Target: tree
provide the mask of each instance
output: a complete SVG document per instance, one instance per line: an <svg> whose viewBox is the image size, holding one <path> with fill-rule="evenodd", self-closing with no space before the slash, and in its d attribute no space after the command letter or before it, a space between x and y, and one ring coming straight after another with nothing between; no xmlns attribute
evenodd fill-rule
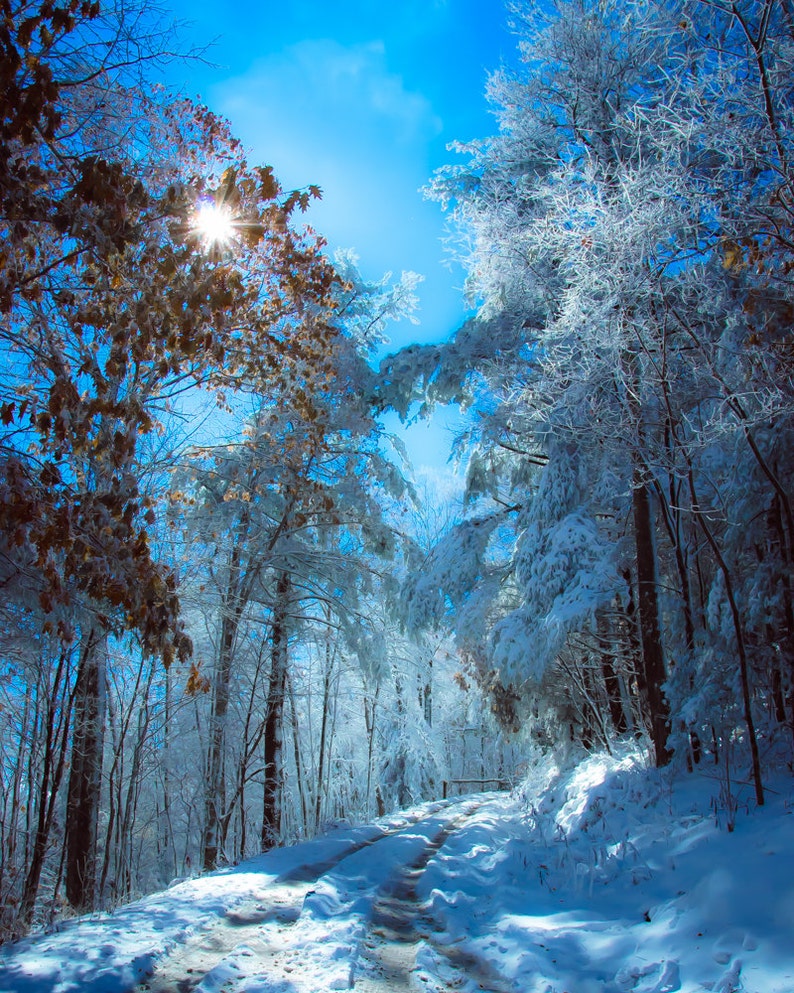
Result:
<svg viewBox="0 0 794 993"><path fill-rule="evenodd" d="M236 810L243 819L242 788L253 753L244 747L238 777L226 774L232 756L227 735L232 686L248 659L259 668L259 652L247 648L251 631L265 632L270 649L270 669L261 720L251 720L251 741L261 741L264 757L261 773L263 793L262 844L270 846L280 837L283 727L289 671L289 644L302 626L324 622L343 630L351 625L357 590L371 565L363 563L362 547L375 556L388 553L393 538L382 518L380 488L389 493L404 486L398 473L380 452L372 387L373 374L365 360L385 323L411 311L413 277L409 274L394 286L363 283L349 256L335 259L339 278L324 350L293 364L284 363L276 381L250 379L247 385L254 410L239 440L227 445L196 448L173 492L175 507L184 499L184 530L192 536L189 557L200 549L209 564L201 579L211 598L205 611L217 611L218 629L210 633L213 665L202 865L213 866L224 857L226 833ZM265 686L252 679L249 692L258 694ZM302 319L313 319L309 308Z"/></svg>
<svg viewBox="0 0 794 993"><path fill-rule="evenodd" d="M789 218L790 60L784 14L777 5L593 4L577 0L540 11L531 5L511 5L526 69L494 74L488 90L499 111L500 133L464 148L470 164L441 171L430 192L452 209L468 247L469 291L481 310L445 347L392 357L384 369L384 389L399 407L396 369L425 385L429 399L468 396L478 419L471 432L470 491L492 501L458 535L462 538L498 515L513 508L514 559L505 561L518 603L504 604L505 581L493 587L490 616L481 608L483 649L517 685L538 675L583 637L596 645L608 631L614 640L604 677L604 699L614 699L614 675L639 692L657 763L667 762L669 731L704 730L709 718L692 706L698 656L712 636L694 590L710 587L727 601L744 723L759 804L763 800L753 702L764 690L752 681L748 639L749 612L740 606L739 584L751 602L756 571L730 539L738 522L754 519L734 468L739 437L770 490L754 507L770 521L770 496L783 512L775 546L784 556L788 485L777 471L779 443L790 431L790 392L774 339L756 331L756 305L771 329L791 298L787 271ZM467 572L482 596L487 565L494 566L494 537L477 545L476 567ZM767 632L786 630L786 582L777 583L778 614L763 620ZM761 446L752 432L765 422L771 427ZM627 542L624 521L632 521L633 541ZM448 569L460 585L462 570Z"/></svg>
<svg viewBox="0 0 794 993"><path fill-rule="evenodd" d="M240 379L275 375L288 355L296 363L322 348L326 331L321 321L304 321L298 341L292 316L297 306L322 309L335 278L315 242L293 233L289 217L311 194L284 194L269 169L248 169L226 125L200 106L170 101L129 74L130 58L140 67L148 56L147 40L127 32L134 10L100 19L96 5L71 3L63 7L21 7L4 27L4 88L2 207L4 282L0 298L5 318L0 336L4 367L0 389L2 425L0 478L5 574L37 597L45 631L80 641L67 821L67 893L74 906L90 907L94 900L95 831L102 755L104 660L106 639L134 631L145 653L160 656L166 666L191 652L181 623L173 571L153 558L148 535L156 510L140 490L140 440L158 430L171 404L189 388L229 389ZM218 251L202 243L196 208L207 198L229 215L235 234L235 253Z"/></svg>

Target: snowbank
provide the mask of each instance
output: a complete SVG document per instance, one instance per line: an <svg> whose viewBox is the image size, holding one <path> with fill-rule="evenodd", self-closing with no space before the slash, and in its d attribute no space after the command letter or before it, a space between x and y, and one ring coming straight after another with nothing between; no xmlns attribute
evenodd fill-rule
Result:
<svg viewBox="0 0 794 993"><path fill-rule="evenodd" d="M481 976L466 989L490 988L528 993L752 993L793 993L794 984L794 784L789 774L769 784L766 808L755 808L749 786L732 832L725 830L725 819L715 800L720 785L712 767L673 781L670 773L647 769L638 753L628 751L616 756L594 755L565 772L547 763L525 785L515 810L502 801L487 808L448 843L421 882L435 922L444 928L427 942L419 958L426 973L449 977L462 957L481 962Z"/></svg>

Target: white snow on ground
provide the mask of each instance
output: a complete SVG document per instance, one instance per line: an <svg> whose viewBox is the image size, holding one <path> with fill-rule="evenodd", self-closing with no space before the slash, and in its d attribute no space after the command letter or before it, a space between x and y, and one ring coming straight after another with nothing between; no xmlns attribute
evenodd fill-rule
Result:
<svg viewBox="0 0 794 993"><path fill-rule="evenodd" d="M420 808L375 826L339 829L322 839L264 855L235 868L190 880L107 915L93 915L65 923L57 933L36 936L4 949L0 964L0 993L123 993L142 980L165 953L177 959L185 943L238 907L269 898L278 877L298 867L332 861L353 845L381 838L338 862L307 888L299 918L291 923L271 919L240 931L241 941L224 951L195 988L199 993L314 993L367 987L367 949L379 939L369 920L378 895L399 876L400 868L430 859L416 882L420 942L410 988L427 993L486 991L508 993L794 993L794 781L789 773L769 782L765 808L755 808L750 787L740 787L734 831L729 831L719 802L720 782L713 767L678 776L671 788L669 775L645 768L636 753L592 757L566 773L549 764L537 770L520 795L495 794ZM460 824L445 838L438 834L457 815Z"/></svg>
<svg viewBox="0 0 794 993"><path fill-rule="evenodd" d="M370 826L339 828L327 836L311 842L270 852L240 865L180 883L110 914L95 914L64 922L56 933L35 936L0 950L0 993L124 993L150 973L153 963L197 932L220 919L240 904L263 898L269 885L282 875L299 867L332 860L349 848L411 823L414 818L437 810L440 804L429 804Z"/></svg>
<svg viewBox="0 0 794 993"><path fill-rule="evenodd" d="M770 784L764 809L755 808L751 787L742 787L735 829L728 833L718 804L719 784L713 767L680 776L671 790L667 775L643 769L635 754L618 757L592 756L567 776L550 767L535 799L527 797L524 813L491 804L450 840L422 879L420 890L431 901L433 916L444 923L444 932L423 948L418 960L430 975L452 976L442 951L453 948L489 962L522 993L738 993L794 993L794 782L789 774Z"/></svg>

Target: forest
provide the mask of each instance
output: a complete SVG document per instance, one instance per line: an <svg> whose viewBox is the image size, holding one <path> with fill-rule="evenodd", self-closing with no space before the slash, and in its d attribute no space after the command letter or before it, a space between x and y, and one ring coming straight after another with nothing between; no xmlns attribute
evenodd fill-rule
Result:
<svg viewBox="0 0 794 993"><path fill-rule="evenodd" d="M416 319L414 278L365 280L350 253L332 253L301 217L320 188L283 189L276 163L252 165L227 122L198 102L176 97L159 82L171 41L140 4L109 5L88 0L3 0L0 56L0 941L84 910L109 909L182 876L234 863L269 848L435 798L457 780L515 786L535 755L612 750L622 738L644 742L652 766L713 766L730 819L738 782L763 806L767 774L791 762L794 730L793 480L794 360L794 6L790 0L560 0L509 4L521 66L492 72L486 95L497 116L494 135L455 148L459 160L429 177L425 193L446 212L474 315L439 345L412 345L380 358L389 325ZM437 404L458 404L467 418L454 455L465 468L465 492L454 502L416 484L382 415L428 416Z"/></svg>

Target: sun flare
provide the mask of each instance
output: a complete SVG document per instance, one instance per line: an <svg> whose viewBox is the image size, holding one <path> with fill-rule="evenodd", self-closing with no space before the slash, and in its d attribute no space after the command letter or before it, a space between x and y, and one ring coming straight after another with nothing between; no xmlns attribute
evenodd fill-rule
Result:
<svg viewBox="0 0 794 993"><path fill-rule="evenodd" d="M193 226L196 232L208 248L227 246L234 238L236 229L233 216L226 206L217 204L212 201L207 201L200 204L196 211L193 222Z"/></svg>

